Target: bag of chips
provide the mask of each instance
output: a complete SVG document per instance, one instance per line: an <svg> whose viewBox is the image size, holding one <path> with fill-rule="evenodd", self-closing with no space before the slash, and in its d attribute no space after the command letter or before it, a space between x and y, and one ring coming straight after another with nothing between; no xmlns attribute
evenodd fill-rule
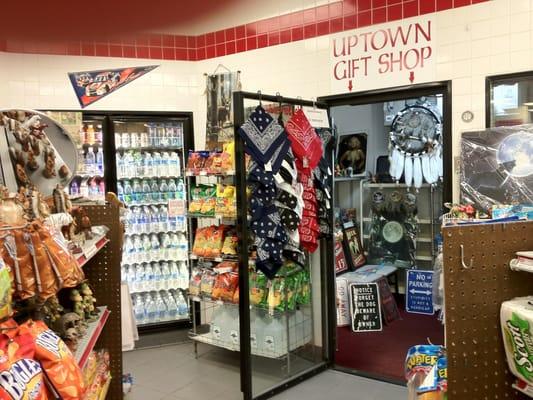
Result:
<svg viewBox="0 0 533 400"><path fill-rule="evenodd" d="M199 297L201 293L201 288L202 272L201 270L197 268L193 268L191 274L191 276L189 284L189 292L190 296L194 296Z"/></svg>
<svg viewBox="0 0 533 400"><path fill-rule="evenodd" d="M221 251L222 254L229 255L236 255L237 253L238 239L236 232L232 229L226 233Z"/></svg>
<svg viewBox="0 0 533 400"><path fill-rule="evenodd" d="M212 186L204 185L201 193L202 199L201 203L200 214L204 216L215 216L216 200L216 187Z"/></svg>
<svg viewBox="0 0 533 400"><path fill-rule="evenodd" d="M205 256L207 243L208 243L208 230L212 227L207 227L203 228L199 228L196 230L195 239L193 245L192 253L198 256Z"/></svg>
<svg viewBox="0 0 533 400"><path fill-rule="evenodd" d="M21 333L26 333L32 336L35 342L35 359L40 362L45 372L48 379L54 388L64 400L76 400L82 398L85 388L85 384L82 372L77 362L64 342L51 330L41 321L30 321L23 324L19 327Z"/></svg>
<svg viewBox="0 0 533 400"><path fill-rule="evenodd" d="M250 304L256 306L260 307L265 306L266 299L267 295L267 278L261 271L250 270L249 275Z"/></svg>
<svg viewBox="0 0 533 400"><path fill-rule="evenodd" d="M207 233L208 237L206 239L206 247L204 252L206 257L220 257L224 240L224 230L225 230L224 226L211 226Z"/></svg>
<svg viewBox="0 0 533 400"><path fill-rule="evenodd" d="M213 289L215 282L216 278L216 274L212 271L206 269L206 270L203 271L201 279L200 291L201 295L211 299L212 296Z"/></svg>
<svg viewBox="0 0 533 400"><path fill-rule="evenodd" d="M311 300L311 288L310 275L308 270L305 269L300 272L300 278L298 291L297 298L297 303L301 305L306 305L310 304Z"/></svg>
<svg viewBox="0 0 533 400"><path fill-rule="evenodd" d="M444 357L445 351L442 346L434 345L420 345L411 347L408 351L405 363L405 376L407 380L408 394L409 399L421 400L417 393L429 375L433 373L434 375L434 367L437 365L439 358ZM425 400L431 399L431 397L427 397ZM428 385L426 382L426 388Z"/></svg>
<svg viewBox="0 0 533 400"><path fill-rule="evenodd" d="M35 344L33 336L28 333L20 332L15 320L9 320L1 324L3 334L0 335L0 400L24 399L39 400L47 400L48 398L45 387L43 370L39 362L34 359L35 355Z"/></svg>

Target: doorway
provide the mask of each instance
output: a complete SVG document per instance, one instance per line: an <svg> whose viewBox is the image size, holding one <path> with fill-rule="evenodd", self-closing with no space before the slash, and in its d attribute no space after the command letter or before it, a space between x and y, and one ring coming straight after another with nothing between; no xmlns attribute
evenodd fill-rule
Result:
<svg viewBox="0 0 533 400"><path fill-rule="evenodd" d="M334 193L335 235L334 245L337 319L329 322L335 325L334 364L336 369L393 383L404 384L403 371L406 352L412 346L425 343L444 344L444 329L438 307L433 307L433 292L431 284L418 282L422 278L432 281L435 265L439 263L440 217L443 212L443 203L452 201L451 126L451 81L428 84L325 97L319 100L328 103L336 134Z"/></svg>

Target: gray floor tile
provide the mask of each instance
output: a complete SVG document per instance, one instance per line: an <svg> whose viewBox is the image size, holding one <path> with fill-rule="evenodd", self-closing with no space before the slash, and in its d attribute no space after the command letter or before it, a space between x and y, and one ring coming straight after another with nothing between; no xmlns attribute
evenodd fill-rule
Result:
<svg viewBox="0 0 533 400"><path fill-rule="evenodd" d="M200 346L199 350L200 357L195 359L192 344L183 344L135 351L124 353L124 371L133 374L134 385L131 393L127 395L126 400L199 400L206 399L229 400L240 400L239 354L206 346ZM308 380L275 397L274 400L341 400L404 400L407 394L405 388L330 370ZM268 376L263 372L260 377L262 384L268 386ZM272 383L279 382L279 377L272 377Z"/></svg>

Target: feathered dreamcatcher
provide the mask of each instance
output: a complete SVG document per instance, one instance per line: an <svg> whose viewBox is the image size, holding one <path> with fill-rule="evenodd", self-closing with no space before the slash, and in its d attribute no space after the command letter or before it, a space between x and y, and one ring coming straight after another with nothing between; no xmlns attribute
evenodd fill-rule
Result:
<svg viewBox="0 0 533 400"><path fill-rule="evenodd" d="M442 150L442 126L441 121L437 114L427 107L422 105L411 105L403 109L394 119L391 127L389 148L390 168L389 172L393 179L399 182L403 174L406 186L413 186L417 189L421 187L424 181L430 184L436 184L443 175Z"/></svg>

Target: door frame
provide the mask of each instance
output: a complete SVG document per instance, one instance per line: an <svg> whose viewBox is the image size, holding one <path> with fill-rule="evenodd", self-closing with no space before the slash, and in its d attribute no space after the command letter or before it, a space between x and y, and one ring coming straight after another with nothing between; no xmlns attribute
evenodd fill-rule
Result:
<svg viewBox="0 0 533 400"><path fill-rule="evenodd" d="M443 139L443 202L452 202L453 194L453 164L452 155L453 148L452 125L452 80L388 88L318 97L317 102L328 104L328 112L332 107L349 105L351 106L364 105L439 94L443 95L442 131ZM329 309L328 318L329 333L328 338L330 342L328 348L330 352L329 359L332 363L332 368L339 371L377 380L399 385L405 385L405 383L381 377L361 371L349 369L336 364L337 337L336 332L337 325L336 314L336 296L335 281L333 281L333 288L329 288L328 305Z"/></svg>

